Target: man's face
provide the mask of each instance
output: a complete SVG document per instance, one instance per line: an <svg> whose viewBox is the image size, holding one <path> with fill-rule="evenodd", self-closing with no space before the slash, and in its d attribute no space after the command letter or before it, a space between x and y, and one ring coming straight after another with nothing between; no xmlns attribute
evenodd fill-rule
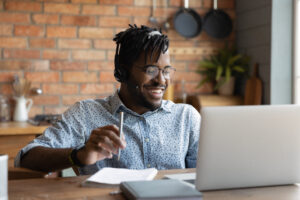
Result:
<svg viewBox="0 0 300 200"><path fill-rule="evenodd" d="M156 66L160 69L164 69L165 67L170 66L170 57L168 51L165 54L161 53L159 60L157 62L153 61L156 59L150 59L150 55L148 55L146 64L144 54L141 55L139 59L135 62L133 64L130 71L129 79L127 82L127 88L130 95L135 104L139 107L143 107L150 110L154 110L158 108L161 104L164 93L170 82L170 79L166 79L163 74L162 70L159 70L158 76L152 76L145 72L147 66Z"/></svg>

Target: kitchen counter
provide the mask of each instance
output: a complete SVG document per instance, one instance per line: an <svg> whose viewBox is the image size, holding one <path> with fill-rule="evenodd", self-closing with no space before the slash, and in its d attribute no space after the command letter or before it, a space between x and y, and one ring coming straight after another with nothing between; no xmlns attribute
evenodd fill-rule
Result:
<svg viewBox="0 0 300 200"><path fill-rule="evenodd" d="M9 158L8 165L9 167L13 167L14 159L17 154L22 147L23 147L31 141L36 137L42 134L44 131L48 126L44 125L40 126L35 126L30 124L26 122L0 122L0 154L8 154Z"/></svg>

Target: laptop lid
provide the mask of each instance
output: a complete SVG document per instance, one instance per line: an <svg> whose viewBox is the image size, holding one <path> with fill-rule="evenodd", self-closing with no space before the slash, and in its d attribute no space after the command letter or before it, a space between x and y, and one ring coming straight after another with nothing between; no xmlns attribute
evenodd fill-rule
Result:
<svg viewBox="0 0 300 200"><path fill-rule="evenodd" d="M202 108L201 113L202 117L197 164L195 185L198 190L210 190L236 188L290 184L300 182L300 106L296 105L265 105L263 106L248 106L206 107Z"/></svg>

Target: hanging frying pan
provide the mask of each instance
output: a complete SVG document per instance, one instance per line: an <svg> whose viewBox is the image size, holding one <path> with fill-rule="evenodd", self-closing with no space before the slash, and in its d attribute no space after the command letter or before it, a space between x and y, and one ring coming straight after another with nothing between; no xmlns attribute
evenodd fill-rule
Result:
<svg viewBox="0 0 300 200"><path fill-rule="evenodd" d="M219 38L219 39L227 37L231 32L233 27L232 25L232 21L227 13L226 13L222 10L217 8L217 0L214 0L213 6L214 6L212 10L207 13L204 17L203 24L203 28L207 33L209 35L215 38Z"/></svg>
<svg viewBox="0 0 300 200"><path fill-rule="evenodd" d="M189 2L188 0L184 0L184 8L182 8L178 11L176 13L174 19L174 26L176 31L182 36L187 38L191 38L197 36L201 31L202 25L201 18L198 14L197 12L192 9L189 8Z"/></svg>

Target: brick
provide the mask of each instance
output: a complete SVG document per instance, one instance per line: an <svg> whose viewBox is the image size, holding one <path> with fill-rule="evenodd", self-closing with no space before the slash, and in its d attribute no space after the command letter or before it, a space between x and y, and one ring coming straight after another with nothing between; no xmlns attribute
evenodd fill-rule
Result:
<svg viewBox="0 0 300 200"><path fill-rule="evenodd" d="M32 18L33 18L33 22L37 24L58 24L59 22L59 15L53 14L34 14Z"/></svg>
<svg viewBox="0 0 300 200"><path fill-rule="evenodd" d="M44 33L44 28L42 26L28 25L15 25L15 30L14 32L16 36L44 36L45 32Z"/></svg>
<svg viewBox="0 0 300 200"><path fill-rule="evenodd" d="M175 15L178 10L178 8L156 8L154 14L154 16L158 18L158 20L160 16L161 17L165 19L169 16L175 16Z"/></svg>
<svg viewBox="0 0 300 200"><path fill-rule="evenodd" d="M111 39L109 40L94 40L94 48L101 49L115 49L116 47L116 43Z"/></svg>
<svg viewBox="0 0 300 200"><path fill-rule="evenodd" d="M76 60L104 60L105 58L105 51L96 51L90 50L86 51L82 50L77 50L79 51L73 51L72 54L72 58Z"/></svg>
<svg viewBox="0 0 300 200"><path fill-rule="evenodd" d="M59 80L59 72L26 72L25 75L25 77L33 82L39 82L43 83L58 82Z"/></svg>
<svg viewBox="0 0 300 200"><path fill-rule="evenodd" d="M137 6L151 6L152 8L152 1L146 0L135 0L134 5ZM157 1L156 2L156 6L159 7L168 7L168 5L166 4L168 4L166 0L159 0ZM181 2L177 0L179 3Z"/></svg>
<svg viewBox="0 0 300 200"><path fill-rule="evenodd" d="M114 60L115 56L115 51L108 51L107 56L107 60L112 61Z"/></svg>
<svg viewBox="0 0 300 200"><path fill-rule="evenodd" d="M180 73L180 71L186 71L186 62L171 62L171 64L176 70L175 74L176 73Z"/></svg>
<svg viewBox="0 0 300 200"><path fill-rule="evenodd" d="M3 10L3 0L0 0L0 10Z"/></svg>
<svg viewBox="0 0 300 200"><path fill-rule="evenodd" d="M3 48L26 48L27 44L27 40L25 38L9 37L0 37L0 47Z"/></svg>
<svg viewBox="0 0 300 200"><path fill-rule="evenodd" d="M49 61L45 60L0 60L0 70L49 70Z"/></svg>
<svg viewBox="0 0 300 200"><path fill-rule="evenodd" d="M73 95L71 96L64 96L62 97L62 101L63 105L72 105L77 102L88 99L95 99L96 97L96 95L79 95L73 96Z"/></svg>
<svg viewBox="0 0 300 200"><path fill-rule="evenodd" d="M101 71L102 70L114 70L114 62L112 61L89 61L88 64L88 68L89 72L91 70Z"/></svg>
<svg viewBox="0 0 300 200"><path fill-rule="evenodd" d="M186 81L197 81L197 83L200 79L200 75L194 72L181 72L179 73L175 73L174 80L177 81L185 80Z"/></svg>
<svg viewBox="0 0 300 200"><path fill-rule="evenodd" d="M71 0L71 3L84 3L97 4L97 0Z"/></svg>
<svg viewBox="0 0 300 200"><path fill-rule="evenodd" d="M30 16L29 14L17 13L11 13L3 12L1 13L0 14L0 22L3 23L30 23Z"/></svg>
<svg viewBox="0 0 300 200"><path fill-rule="evenodd" d="M127 28L130 23L130 18L128 17L116 17L118 16L112 17L105 17L101 16L100 18L99 16L99 26L102 27L122 27Z"/></svg>
<svg viewBox="0 0 300 200"><path fill-rule="evenodd" d="M59 106L53 105L55 106L45 106L45 113L50 114L61 114L65 112L68 108L69 107L63 106Z"/></svg>
<svg viewBox="0 0 300 200"><path fill-rule="evenodd" d="M68 51L52 50L44 50L43 53L43 58L46 59L52 59L65 60L69 59L70 55L70 52Z"/></svg>
<svg viewBox="0 0 300 200"><path fill-rule="evenodd" d="M55 3L67 3L70 1L68 0L37 0L41 2Z"/></svg>
<svg viewBox="0 0 300 200"><path fill-rule="evenodd" d="M42 90L43 88L43 94L60 95L67 95L74 94L78 93L78 85L76 84L44 84Z"/></svg>
<svg viewBox="0 0 300 200"><path fill-rule="evenodd" d="M97 82L97 74L96 72L78 71L76 72L63 72L63 81L66 82L80 83L89 82Z"/></svg>
<svg viewBox="0 0 300 200"><path fill-rule="evenodd" d="M30 110L28 114L29 117L31 118L38 114L43 114L43 107L41 106L37 106L33 104L33 105Z"/></svg>
<svg viewBox="0 0 300 200"><path fill-rule="evenodd" d="M42 7L41 3L35 2L31 2L13 1L6 1L4 6L6 11L23 11L34 12L38 12L42 11Z"/></svg>
<svg viewBox="0 0 300 200"><path fill-rule="evenodd" d="M191 71L196 71L198 69L199 65L199 61L195 61L193 62L189 62L188 66L188 70Z"/></svg>
<svg viewBox="0 0 300 200"><path fill-rule="evenodd" d="M74 27L70 27L54 26L49 26L51 27L47 27L47 37L59 37L68 38L72 38L76 37L76 28Z"/></svg>
<svg viewBox="0 0 300 200"><path fill-rule="evenodd" d="M117 14L115 12L115 6L98 5L83 5L82 12L82 14L93 15L113 15Z"/></svg>
<svg viewBox="0 0 300 200"><path fill-rule="evenodd" d="M100 4L108 4L112 5L110 4L119 5L133 5L134 1L135 0L100 0Z"/></svg>
<svg viewBox="0 0 300 200"><path fill-rule="evenodd" d="M12 34L13 26L8 24L0 24L0 36L11 36Z"/></svg>
<svg viewBox="0 0 300 200"><path fill-rule="evenodd" d="M119 6L117 12L118 10L118 15L121 16L133 16L131 15L138 16L150 16L151 12L150 14L150 8L148 7L135 7L123 6Z"/></svg>
<svg viewBox="0 0 300 200"><path fill-rule="evenodd" d="M52 3L45 3L44 6L44 12L47 13L56 13L73 14L79 14L80 9L79 5L71 4Z"/></svg>
<svg viewBox="0 0 300 200"><path fill-rule="evenodd" d="M66 25L85 26L95 26L96 24L96 17L90 16L62 16L61 19L61 24Z"/></svg>
<svg viewBox="0 0 300 200"><path fill-rule="evenodd" d="M56 105L60 103L60 99L59 96L49 95L40 95L32 97L33 101L35 105Z"/></svg>
<svg viewBox="0 0 300 200"><path fill-rule="evenodd" d="M55 41L54 39L44 38L32 38L29 40L29 44L31 48L55 48L56 44L55 46Z"/></svg>
<svg viewBox="0 0 300 200"><path fill-rule="evenodd" d="M116 79L115 79L113 71L105 72L107 71L101 71L100 74L100 79L99 77L100 82L116 82Z"/></svg>
<svg viewBox="0 0 300 200"><path fill-rule="evenodd" d="M82 62L63 61L51 61L50 66L52 70L61 70L59 71L64 70L85 70L86 68L86 63Z"/></svg>
<svg viewBox="0 0 300 200"><path fill-rule="evenodd" d="M80 88L80 93L83 94L108 94L113 93L114 89L114 85L112 84L82 84Z"/></svg>
<svg viewBox="0 0 300 200"><path fill-rule="evenodd" d="M79 37L82 38L91 38L108 39L112 39L114 35L113 29L107 28L85 28L81 27L79 30Z"/></svg>
<svg viewBox="0 0 300 200"><path fill-rule="evenodd" d="M20 76L22 75L21 72L13 71L7 72L3 71L5 72L1 72L0 75L0 83L9 82L11 83L14 79L14 75L16 75L16 74Z"/></svg>
<svg viewBox="0 0 300 200"><path fill-rule="evenodd" d="M141 25L145 25L150 27L154 26L149 22L149 17L134 17L133 23L140 27Z"/></svg>
<svg viewBox="0 0 300 200"><path fill-rule="evenodd" d="M0 88L1 94L9 96L12 96L13 95L13 91L12 84L10 83L6 83L8 84L0 84Z"/></svg>
<svg viewBox="0 0 300 200"><path fill-rule="evenodd" d="M85 39L59 39L58 42L58 47L62 49L86 49L91 48L92 44L91 40Z"/></svg>
<svg viewBox="0 0 300 200"><path fill-rule="evenodd" d="M31 50L19 49L15 50L14 48L14 50L8 49L4 49L4 50L3 54L4 58L23 58L32 59L36 59L40 58L40 51L38 50Z"/></svg>

